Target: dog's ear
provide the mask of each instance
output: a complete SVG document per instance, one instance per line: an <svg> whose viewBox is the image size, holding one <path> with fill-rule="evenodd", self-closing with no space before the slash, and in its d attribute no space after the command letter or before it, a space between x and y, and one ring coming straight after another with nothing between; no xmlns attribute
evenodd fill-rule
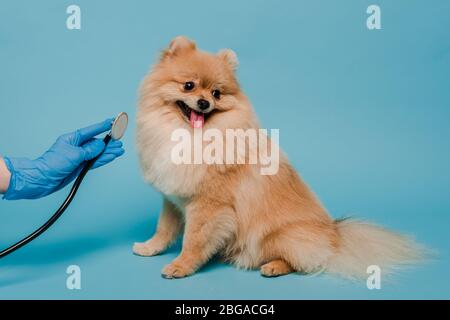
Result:
<svg viewBox="0 0 450 320"><path fill-rule="evenodd" d="M175 56L187 50L195 50L196 48L196 43L184 36L178 36L172 40L168 48L163 51L161 58L162 60L166 58L171 56Z"/></svg>
<svg viewBox="0 0 450 320"><path fill-rule="evenodd" d="M230 67L234 72L237 69L238 65L238 59L236 54L233 50L229 49L223 49L218 52L218 56L222 58Z"/></svg>

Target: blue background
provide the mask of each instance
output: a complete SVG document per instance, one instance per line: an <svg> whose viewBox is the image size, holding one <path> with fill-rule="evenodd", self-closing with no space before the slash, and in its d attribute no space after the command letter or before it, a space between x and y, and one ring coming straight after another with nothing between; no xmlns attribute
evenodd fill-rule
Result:
<svg viewBox="0 0 450 320"><path fill-rule="evenodd" d="M66 30L66 11L69 1L8 1L0 2L0 155L36 157L46 150L58 135L127 111L132 120L124 141L127 151L123 158L89 175L69 210L47 233L16 253L0 261L0 298L152 298L285 298L292 299L337 298L374 299L389 298L450 298L449 216L450 206L450 94L449 85L450 63L450 1L375 1L382 9L382 30L369 31L366 27L366 9L373 1L313 1L75 1L82 9L82 30ZM140 173L134 140L137 87L153 61L173 37L180 33L195 39L201 48L212 51L229 47L236 51L240 60L239 77L245 91L252 101L264 127L280 129L281 144L295 166L335 217L351 214L412 234L421 242L439 251L437 260L404 272L391 283L382 282L382 290L368 290L364 283L351 283L325 275L310 277L295 274L274 279L261 278L258 271L239 271L230 266L212 262L192 277L171 281L160 278L160 269L175 257L180 249L179 244L163 255L149 258L133 256L131 249L133 242L146 240L154 232L162 197L144 182ZM66 190L39 201L0 202L0 246L5 247L32 231L52 214L66 195ZM66 289L66 267L72 264L80 265L82 272L82 290Z"/></svg>

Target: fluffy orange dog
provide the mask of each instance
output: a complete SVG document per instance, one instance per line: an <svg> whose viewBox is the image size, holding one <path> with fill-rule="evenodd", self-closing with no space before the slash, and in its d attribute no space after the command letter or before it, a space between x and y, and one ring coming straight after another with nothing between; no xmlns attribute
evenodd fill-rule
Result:
<svg viewBox="0 0 450 320"><path fill-rule="evenodd" d="M384 273L396 266L417 261L422 253L420 247L406 237L367 223L349 219L333 220L309 188L300 178L284 156L280 157L278 174L272 175L260 175L260 164L176 164L171 161L171 152L176 143L170 138L174 130L184 128L193 134L195 130L213 128L223 131L230 128L259 129L258 123L250 103L241 90L235 76L237 61L235 53L230 50L223 50L216 54L207 53L197 49L195 43L183 37L176 37L163 53L159 61L143 82L137 119L137 142L143 172L146 180L160 190L164 196L163 208L155 235L145 243L136 243L133 249L136 254L144 256L153 256L166 250L184 229L182 253L171 263L163 268L162 275L168 278L179 278L193 274L213 256L217 254L239 267L247 269L259 268L263 276L277 276L294 272L311 273L323 270L353 278L365 277L368 265L378 265Z"/></svg>

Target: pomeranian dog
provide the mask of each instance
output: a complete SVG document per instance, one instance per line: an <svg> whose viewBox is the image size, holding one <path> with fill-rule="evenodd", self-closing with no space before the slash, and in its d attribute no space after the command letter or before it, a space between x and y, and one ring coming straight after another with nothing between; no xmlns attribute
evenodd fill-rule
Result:
<svg viewBox="0 0 450 320"><path fill-rule="evenodd" d="M180 36L173 40L142 83L137 118L137 144L144 178L163 194L164 200L156 232L148 241L134 244L133 250L136 255L153 256L161 253L169 247L184 230L181 254L162 270L162 275L167 278L179 278L191 275L214 256L219 256L240 268L249 269L259 268L262 275L269 277L284 275L292 272L311 273L325 271L351 278L366 278L368 265L378 265L384 274L395 267L420 261L423 253L422 247L407 237L368 223L351 219L333 220L309 188L300 178L284 156L280 156L278 172L272 175L261 175L260 170L261 164L242 163L238 164L177 164L171 161L171 153L176 143L172 137L173 131L182 128L194 136L195 130L213 128L223 132L228 129L260 129L259 125L249 101L241 90L235 74L238 63L236 54L228 49L212 54L199 50L191 40Z"/></svg>

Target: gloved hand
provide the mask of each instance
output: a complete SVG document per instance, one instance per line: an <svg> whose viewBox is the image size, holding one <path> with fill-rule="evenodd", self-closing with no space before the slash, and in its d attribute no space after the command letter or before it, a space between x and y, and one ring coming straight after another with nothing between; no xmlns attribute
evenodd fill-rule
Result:
<svg viewBox="0 0 450 320"><path fill-rule="evenodd" d="M104 152L105 145L102 139L94 139L95 136L111 129L112 125L113 119L108 119L100 123L60 136L49 150L40 157L34 160L30 160L25 158L19 158L5 157L4 160L7 167L11 174L9 186L3 198L8 200L25 199L35 199L43 197L60 190L76 178L83 168L83 163L94 158L103 152L91 169L95 169L112 161L124 153L121 142L112 140L107 146Z"/></svg>

